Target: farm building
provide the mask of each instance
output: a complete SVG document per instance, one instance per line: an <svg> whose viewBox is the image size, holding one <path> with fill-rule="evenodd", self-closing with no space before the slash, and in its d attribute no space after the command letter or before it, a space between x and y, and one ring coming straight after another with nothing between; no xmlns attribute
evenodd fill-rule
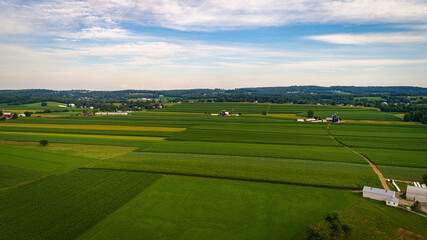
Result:
<svg viewBox="0 0 427 240"><path fill-rule="evenodd" d="M126 112L96 112L95 115L128 115L128 113Z"/></svg>
<svg viewBox="0 0 427 240"><path fill-rule="evenodd" d="M339 118L335 113L332 117L332 122L339 122Z"/></svg>
<svg viewBox="0 0 427 240"><path fill-rule="evenodd" d="M298 122L304 122L304 119L297 119Z"/></svg>
<svg viewBox="0 0 427 240"><path fill-rule="evenodd" d="M427 188L425 187L417 187L408 185L407 188L406 196L409 200L413 200L421 202L427 202Z"/></svg>
<svg viewBox="0 0 427 240"><path fill-rule="evenodd" d="M220 116L228 116L229 114L229 112L227 112L224 110L223 109L220 113Z"/></svg>
<svg viewBox="0 0 427 240"><path fill-rule="evenodd" d="M381 189L365 186L364 185L363 192L363 197L377 200L381 201L385 201L388 199L393 199L395 196L395 192L390 190Z"/></svg>
<svg viewBox="0 0 427 240"><path fill-rule="evenodd" d="M4 112L3 115L3 117L10 118L12 118L14 114L12 113Z"/></svg>
<svg viewBox="0 0 427 240"><path fill-rule="evenodd" d="M26 117L26 115L22 113L17 116L19 117Z"/></svg>
<svg viewBox="0 0 427 240"><path fill-rule="evenodd" d="M393 198L389 198L384 201L386 201L386 205L397 207L399 202L399 199L394 197Z"/></svg>

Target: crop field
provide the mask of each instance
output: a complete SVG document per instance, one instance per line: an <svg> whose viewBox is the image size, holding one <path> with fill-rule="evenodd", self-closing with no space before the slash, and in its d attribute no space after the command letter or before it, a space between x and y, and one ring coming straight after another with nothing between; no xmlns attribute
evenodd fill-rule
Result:
<svg viewBox="0 0 427 240"><path fill-rule="evenodd" d="M50 128L73 129L96 130L107 130L130 131L143 131L166 132L179 132L185 130L185 128L180 128L158 127L151 127L137 126L103 125L97 125L67 124L68 125L60 124L30 124L10 123L5 123L0 126L4 128L9 127L32 128Z"/></svg>
<svg viewBox="0 0 427 240"><path fill-rule="evenodd" d="M49 176L47 173L28 169L15 167L6 165L0 164L0 174L1 178L0 185L0 193L12 189L16 187L36 181Z"/></svg>
<svg viewBox="0 0 427 240"><path fill-rule="evenodd" d="M302 233L306 224L321 220L324 214L329 211L342 209L359 198L356 194L340 190L273 184L253 183L249 182L172 176L167 176L159 181L79 238L79 240L88 239L118 239L138 237L140 239L293 239Z"/></svg>
<svg viewBox="0 0 427 240"><path fill-rule="evenodd" d="M306 145L329 146L339 146L339 144L334 141L326 135L320 135L312 136L314 135L292 134L274 133L256 132L234 131L212 130L204 130L188 129L178 134L172 135L166 139L171 140L204 141L227 142L259 143L289 144L298 145Z"/></svg>
<svg viewBox="0 0 427 240"><path fill-rule="evenodd" d="M419 181L423 182L422 176L424 176L427 172L427 168L411 167L394 166L386 165L377 165L378 169L383 173L386 178L388 178L400 180Z"/></svg>
<svg viewBox="0 0 427 240"><path fill-rule="evenodd" d="M0 164L35 170L53 174L57 174L67 172L82 166L95 160L94 159L70 156L61 154L35 151L16 147L12 147L8 146L0 145L0 151L3 157L0 160Z"/></svg>
<svg viewBox="0 0 427 240"><path fill-rule="evenodd" d="M136 136L126 136L106 135L84 134L74 134L52 133L26 132L20 132L0 131L0 140L21 141L39 141L43 139L50 141L48 142L69 143L99 144L109 145L130 146L142 146L146 143L150 143L153 141L160 141L164 139L163 137Z"/></svg>
<svg viewBox="0 0 427 240"><path fill-rule="evenodd" d="M405 166L412 167L417 167L426 168L427 172L427 151L421 151L399 150L386 149L364 148L355 148L353 149L363 154L376 164L383 165Z"/></svg>
<svg viewBox="0 0 427 240"><path fill-rule="evenodd" d="M4 193L0 193L0 225L2 239L40 239L47 240L74 239L90 228L109 214L130 200L140 192L152 184L161 175L145 173L98 170L75 170L69 173L47 178Z"/></svg>
<svg viewBox="0 0 427 240"><path fill-rule="evenodd" d="M380 187L377 177L368 164L340 163L323 161L321 162L308 160L252 157L212 155L165 153L157 153L141 152L139 153L132 153L125 156L97 162L84 166L90 168L111 169L162 173L195 176L223 178L266 182L285 183L289 183L293 184L352 189L360 189L366 185Z"/></svg>
<svg viewBox="0 0 427 240"><path fill-rule="evenodd" d="M16 147L32 150L39 152L45 152L54 153L73 156L78 157L96 159L105 159L117 157L135 151L139 147L125 147L119 146L97 145L80 144L58 143L50 143L44 147L37 142L29 142L7 141L0 141L0 145Z"/></svg>
<svg viewBox="0 0 427 240"><path fill-rule="evenodd" d="M400 118L391 114L388 114L374 110L356 111L341 111L337 110L339 111L315 111L315 115L324 118L329 117L336 113L342 120L370 120L389 121L402 121L402 118ZM303 115L306 116L306 114Z"/></svg>
<svg viewBox="0 0 427 240"><path fill-rule="evenodd" d="M406 124L392 115L368 108L286 104L216 103L173 104L164 109L131 113L126 116L85 117L58 114L62 117L32 117L0 122L0 219L1 239L250 239L301 239L307 224L322 222L323 214L336 210L343 214L343 221L355 224L355 236L370 239L368 232L363 230L366 224L373 224L374 215L365 220L360 216L350 218L359 209L363 212L372 208L372 202L361 200L361 195L348 190L361 190L363 186L382 187L381 182L367 161L344 146L362 154L372 161L386 178L407 181L423 181L422 176L427 173L427 126L419 124ZM425 231L420 229L424 221L393 208L393 220L377 221L425 236ZM336 112L340 115L371 122L342 122L337 124L297 122L294 117L305 114L310 109L326 116ZM384 235L389 229L379 226L365 228L377 232L371 236L393 239L395 232ZM242 112L242 116L223 117L209 115L223 110ZM388 208L382 205L377 212L378 216L389 217ZM39 140L49 140L49 145L40 145ZM269 111L267 115L261 115L261 111ZM405 224L402 220L415 222ZM33 107L40 109L37 102Z"/></svg>
<svg viewBox="0 0 427 240"><path fill-rule="evenodd" d="M269 144L236 143L212 142L180 141L163 141L158 143L147 145L137 151L150 152L186 153L198 153L203 154L226 155L247 156L260 157L287 158L294 159L317 160L360 163L365 163L365 161L361 158L344 148L340 147L314 146L285 145Z"/></svg>

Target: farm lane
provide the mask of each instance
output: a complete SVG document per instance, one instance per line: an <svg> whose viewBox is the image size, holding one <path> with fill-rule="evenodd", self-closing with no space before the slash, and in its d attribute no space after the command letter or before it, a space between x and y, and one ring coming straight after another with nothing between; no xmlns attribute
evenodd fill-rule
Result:
<svg viewBox="0 0 427 240"><path fill-rule="evenodd" d="M336 139L334 136L332 136L329 130L330 128L330 122L327 126L328 133L331 138L338 143L347 149L358 155L366 160L369 164L373 170L377 175L384 189L389 190L391 190L390 189L387 184L386 180L381 172L368 158L356 151L352 149Z"/></svg>

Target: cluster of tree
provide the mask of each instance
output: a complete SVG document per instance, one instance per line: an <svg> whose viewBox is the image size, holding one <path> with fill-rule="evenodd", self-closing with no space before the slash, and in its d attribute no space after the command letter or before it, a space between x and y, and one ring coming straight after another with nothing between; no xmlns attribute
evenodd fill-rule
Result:
<svg viewBox="0 0 427 240"><path fill-rule="evenodd" d="M412 111L404 115L404 121L409 121L420 122L424 124L427 124L427 111L425 110L422 111L418 110L416 111Z"/></svg>
<svg viewBox="0 0 427 240"><path fill-rule="evenodd" d="M76 107L80 108L88 108L93 107L93 109L100 111L105 111L109 112L118 111L138 111L146 109L147 110L162 108L166 107L162 102L154 101L129 101L125 100L119 101L111 101L91 100L81 100L75 102Z"/></svg>
<svg viewBox="0 0 427 240"><path fill-rule="evenodd" d="M306 238L309 240L320 240L341 239L345 239L350 235L352 230L352 226L342 223L337 212L333 212L329 213L324 216L325 223L320 223L314 224L307 226L306 231Z"/></svg>
<svg viewBox="0 0 427 240"><path fill-rule="evenodd" d="M71 101L71 99L60 98L36 97L26 96L22 96L17 92L9 92L17 95L6 94L0 95L0 103L4 103L10 105L17 105L33 103L37 102L48 101L67 102Z"/></svg>
<svg viewBox="0 0 427 240"><path fill-rule="evenodd" d="M381 111L386 112L406 112L423 111L427 110L427 106L426 105L416 104L388 104L386 105L380 105L379 108Z"/></svg>

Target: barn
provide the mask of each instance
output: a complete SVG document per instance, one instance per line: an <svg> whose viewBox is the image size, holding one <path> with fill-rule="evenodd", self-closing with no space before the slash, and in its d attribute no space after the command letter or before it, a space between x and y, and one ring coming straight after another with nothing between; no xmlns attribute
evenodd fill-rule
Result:
<svg viewBox="0 0 427 240"><path fill-rule="evenodd" d="M427 188L423 187L417 187L408 185L407 188L406 197L410 200L412 200L422 202L427 202Z"/></svg>
<svg viewBox="0 0 427 240"><path fill-rule="evenodd" d="M395 192L390 190L381 189L365 186L364 185L363 192L363 197L377 200L384 201L391 198L392 200L395 196Z"/></svg>

